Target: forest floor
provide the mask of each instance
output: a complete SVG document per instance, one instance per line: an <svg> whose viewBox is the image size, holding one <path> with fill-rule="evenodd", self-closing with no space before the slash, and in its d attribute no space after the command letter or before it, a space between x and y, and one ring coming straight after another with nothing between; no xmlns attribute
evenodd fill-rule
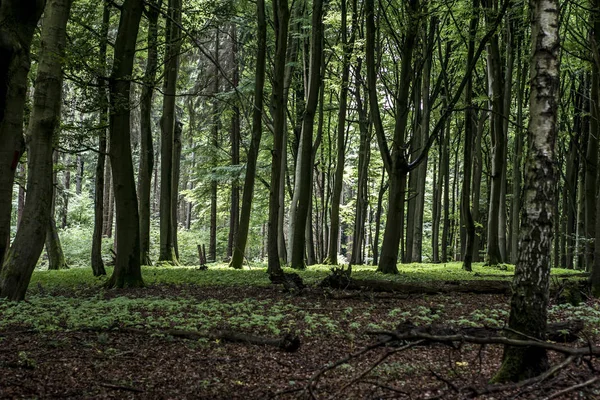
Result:
<svg viewBox="0 0 600 400"><path fill-rule="evenodd" d="M446 294L442 295L360 294L322 289L314 285L328 272L326 268L301 273L311 286L299 294L285 294L280 286L269 285L264 269L254 268L250 271L213 270L203 271L192 268L147 268L143 272L148 287L141 289L104 290L88 269L34 273L27 300L19 303L0 302L0 398L123 399L280 399L303 398L328 399L450 399L475 397L469 388L484 389L501 363L502 347L494 345L483 346L465 344L456 348L441 344L414 346L406 349L380 346L319 376L323 368L376 342L378 338L366 332L393 329L401 322L410 321L417 325L440 323L458 326L503 327L508 315L508 295ZM593 378L588 365L581 362L540 383L477 396L483 399L600 399L600 382L553 398L558 392ZM298 351L290 353L275 348L215 339L190 340L169 335L166 331L175 330L214 332L226 329L273 338L292 332L300 337L301 345ZM600 301L589 300L579 305L552 305L549 311L549 321L558 321L576 317L584 320L586 327L581 336L600 346ZM443 267L407 266L396 281L434 280L463 275L454 264ZM491 272L502 279L511 279L509 270ZM388 279L365 269L356 275ZM558 364L563 358L551 353L551 364ZM593 367L600 371L600 360L593 360ZM582 339L573 346L585 346L587 342ZM475 269L482 275L483 267Z"/></svg>

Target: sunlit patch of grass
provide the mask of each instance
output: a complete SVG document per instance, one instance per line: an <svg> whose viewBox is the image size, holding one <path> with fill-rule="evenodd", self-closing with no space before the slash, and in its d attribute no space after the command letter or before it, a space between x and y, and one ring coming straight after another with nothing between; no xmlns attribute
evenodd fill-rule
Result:
<svg viewBox="0 0 600 400"><path fill-rule="evenodd" d="M227 264L210 264L208 271L202 271L194 267L150 266L143 266L142 273L146 285L169 284L189 284L201 286L251 286L262 287L270 285L265 266L261 265L240 270L228 268ZM464 271L460 262L438 264L398 264L399 274L395 275L384 275L376 272L376 266L352 266L352 277L356 279L383 279L401 282L409 282L447 280L509 279L514 275L514 266L507 265L506 270L487 267L480 263L473 264L473 272ZM50 271L35 271L31 279L30 288L35 293L39 287L46 288L69 288L74 289L81 288L100 287L107 277L94 278L90 268L73 268L68 270ZM316 284L328 275L332 267L328 265L315 265L301 271L285 268L286 272L297 272L307 284ZM578 273L579 271L560 269L553 269L552 274L565 274ZM108 277L112 272L112 267L107 267Z"/></svg>

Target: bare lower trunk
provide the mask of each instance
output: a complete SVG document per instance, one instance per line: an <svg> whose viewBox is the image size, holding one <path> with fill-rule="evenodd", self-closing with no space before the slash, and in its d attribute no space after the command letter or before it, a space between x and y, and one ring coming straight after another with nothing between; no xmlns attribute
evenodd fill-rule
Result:
<svg viewBox="0 0 600 400"><path fill-rule="evenodd" d="M135 46L143 7L142 0L125 0L122 6L118 33L116 38L114 56L115 60L110 79L110 158L111 162L116 206L116 217L117 255L113 274L106 284L107 287L139 287L144 285L141 274L140 253L139 218L130 140L130 82L128 78L132 75Z"/></svg>
<svg viewBox="0 0 600 400"><path fill-rule="evenodd" d="M59 124L62 89L62 74L61 70L66 38L66 25L70 12L71 0L51 0L46 8L41 37L41 53L35 85L34 103L28 129L30 138L28 155L29 171L27 190L27 200L23 212L23 219L13 243L6 257L0 276L0 298L7 298L11 300L23 300L33 271L42 251L52 207L53 179L52 147Z"/></svg>
<svg viewBox="0 0 600 400"><path fill-rule="evenodd" d="M25 144L23 138L23 115L27 89L27 77L30 67L30 48L35 29L44 8L45 0L5 0L0 3L0 56L0 144L0 210L0 270L9 245L10 237L13 188L15 174L19 161L25 149Z"/></svg>
<svg viewBox="0 0 600 400"><path fill-rule="evenodd" d="M528 130L528 139L529 147L525 167L525 183L523 189L523 201L518 262L515 269L509 326L512 330L536 339L545 340L547 321L547 308L549 300L549 283L552 239L556 173L554 156L557 131L557 100L559 89L559 56L558 23L559 9L557 0L530 0L530 6L532 17L532 41L530 109L530 118ZM501 368L495 377L495 381L515 381L537 376L548 368L548 359L545 350L530 347L524 348L506 347Z"/></svg>

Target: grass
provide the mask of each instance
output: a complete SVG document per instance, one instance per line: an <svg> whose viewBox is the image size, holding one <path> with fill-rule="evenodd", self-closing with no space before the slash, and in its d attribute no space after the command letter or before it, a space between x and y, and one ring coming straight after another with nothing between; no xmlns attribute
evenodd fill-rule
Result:
<svg viewBox="0 0 600 400"><path fill-rule="evenodd" d="M227 267L227 264L212 264L207 271L198 270L194 267L144 266L142 272L144 280L147 285L167 284L192 284L200 286L268 286L270 282L266 273L266 267L262 266L253 267L243 270L235 270ZM383 279L401 282L414 282L444 280L510 279L514 272L514 266L507 265L506 270L486 267L479 263L473 265L473 272L466 272L461 269L462 264L458 262L440 264L398 264L399 275L384 275L376 272L376 266L353 266L353 277L357 279ZM29 288L34 294L41 285L44 289L90 287L99 287L104 283L105 277L93 278L90 268L73 268L68 270L50 271L35 270ZM295 271L309 284L315 284L321 280L329 274L331 266L327 265L314 265L303 271ZM578 273L579 271L563 269L553 269L551 274L563 274ZM108 277L112 272L112 268L107 267Z"/></svg>

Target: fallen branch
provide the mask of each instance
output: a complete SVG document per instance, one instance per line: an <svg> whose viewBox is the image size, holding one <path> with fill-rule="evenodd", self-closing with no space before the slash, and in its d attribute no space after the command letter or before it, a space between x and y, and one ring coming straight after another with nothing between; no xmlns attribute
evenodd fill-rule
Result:
<svg viewBox="0 0 600 400"><path fill-rule="evenodd" d="M600 356L600 348L591 344L587 347L576 348L543 341L514 339L500 336L490 337L479 337L460 334L440 335L434 335L418 331L413 329L405 333L400 333L392 331L370 331L366 334L388 337L394 340L406 341L425 340L432 342L447 343L452 343L457 342L462 343L485 344L498 344L519 347L536 347L557 352L562 354L574 356L583 356L587 355Z"/></svg>
<svg viewBox="0 0 600 400"><path fill-rule="evenodd" d="M599 381L600 381L600 377L596 376L586 381L572 386L557 392L545 398L545 400L550 400L571 392L580 389L590 386Z"/></svg>
<svg viewBox="0 0 600 400"><path fill-rule="evenodd" d="M144 390L133 387L125 386L121 385L117 385L106 383L102 383L102 382L98 384L103 387L116 390L122 390L129 391L137 393L142 393L145 391Z"/></svg>

